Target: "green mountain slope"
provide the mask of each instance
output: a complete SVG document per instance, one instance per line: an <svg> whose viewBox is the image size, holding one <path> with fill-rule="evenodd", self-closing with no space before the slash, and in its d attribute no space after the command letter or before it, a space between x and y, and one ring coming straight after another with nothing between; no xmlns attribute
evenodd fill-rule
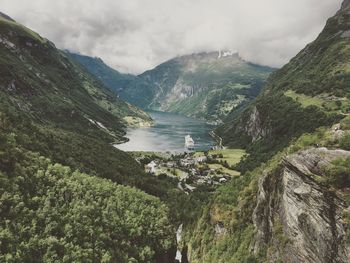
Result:
<svg viewBox="0 0 350 263"><path fill-rule="evenodd" d="M53 44L22 25L7 19L0 18L0 93L1 99L0 108L3 118L7 120L7 125L11 131L17 134L21 145L27 149L38 152L54 161L87 172L95 173L121 183L134 184L143 181L136 174L142 174L142 170L130 156L110 146L113 143L123 141L126 125L124 118L131 116L135 118L149 118L143 112L119 99L91 75L61 52L55 48Z"/></svg>
<svg viewBox="0 0 350 263"><path fill-rule="evenodd" d="M1 196L0 211L0 262L154 262L174 246L174 230L168 219L168 209L159 199L132 188L119 185L108 180L73 171L68 167L53 163L48 159L35 153L24 150L16 141L13 135L5 135L1 129L0 134L0 190Z"/></svg>
<svg viewBox="0 0 350 263"><path fill-rule="evenodd" d="M170 212L158 197L167 198L167 189L176 187L176 183L161 181L144 173L143 168L130 155L115 148L112 144L125 140L126 119L132 118L149 121L148 115L118 98L97 79L55 47L53 43L41 37L34 32L4 15L0 15L0 198L0 262L164 262L174 246L174 230L169 218ZM130 187L136 187L144 191L134 189Z"/></svg>
<svg viewBox="0 0 350 263"><path fill-rule="evenodd" d="M125 117L132 116L136 118L142 118L147 115L119 99L92 76L54 47L52 43L16 22L0 18L0 33L1 37L0 50L0 77L2 108L3 112L13 119L11 125L19 132L25 133L28 137L23 143L33 150L39 151L54 160L68 165L74 164L85 169L92 167L91 158L96 160L104 156L108 159L113 158L126 161L126 164L113 164L115 171L108 177L129 176L141 170L135 169L130 169L127 163L133 163L132 159L125 154L106 145L110 143L124 140ZM88 152L95 148L97 152L105 152L100 156Z"/></svg>
<svg viewBox="0 0 350 263"><path fill-rule="evenodd" d="M124 89L135 77L134 75L121 73L105 64L100 58L95 58L83 55L70 52L65 50L65 53L85 67L88 71L99 79L108 87L112 90L118 93L120 91Z"/></svg>
<svg viewBox="0 0 350 263"><path fill-rule="evenodd" d="M348 262L350 257L349 239L350 235L349 191L350 159L350 118L349 105L350 95L348 73L349 57L350 1L346 0L337 14L328 20L325 28L316 40L303 50L284 67L272 75L263 91L247 110L242 113L232 112L227 123L218 129L227 145L246 147L248 154L236 168L241 169L242 174L217 190L209 204L204 208L201 216L186 228L183 244L192 263L215 262L243 263L254 262Z"/></svg>
<svg viewBox="0 0 350 263"><path fill-rule="evenodd" d="M348 5L344 4L343 8L333 17L328 20L325 28L314 42L308 45L284 67L271 75L266 86L250 108L241 114L232 113L226 124L218 129L227 145L249 146L252 152L264 152L267 159L269 154L284 146L294 137L300 136L303 132L309 132L320 126L331 124L350 113L349 64L350 53L349 48L349 24Z"/></svg>
<svg viewBox="0 0 350 263"><path fill-rule="evenodd" d="M271 68L255 65L242 60L238 55L230 52L213 52L209 53L202 53L179 57L170 60L138 76L124 89L120 92L120 96L127 101L142 108L181 113L187 115L215 121L222 119L233 109L241 107L256 97L269 74L273 71Z"/></svg>

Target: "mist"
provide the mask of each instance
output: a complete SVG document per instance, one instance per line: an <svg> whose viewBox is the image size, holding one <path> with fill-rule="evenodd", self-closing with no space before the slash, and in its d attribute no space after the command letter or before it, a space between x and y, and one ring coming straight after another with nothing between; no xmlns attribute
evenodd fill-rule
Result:
<svg viewBox="0 0 350 263"><path fill-rule="evenodd" d="M206 51L227 50L239 52L241 57L251 62L274 67L279 67L286 63L308 43L315 39L324 26L328 18L334 14L341 5L342 0L295 0L291 1L281 0L253 0L249 1L239 0L126 0L77 0L71 1L33 0L29 1L13 0L1 0L1 11L54 42L57 47L88 55L102 58L106 63L122 72L139 73L152 68L158 64L176 56Z"/></svg>

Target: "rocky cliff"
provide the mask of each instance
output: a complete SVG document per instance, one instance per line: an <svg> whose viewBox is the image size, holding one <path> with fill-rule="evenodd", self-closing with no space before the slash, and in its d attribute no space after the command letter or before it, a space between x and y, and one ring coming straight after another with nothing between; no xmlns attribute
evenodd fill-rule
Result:
<svg viewBox="0 0 350 263"><path fill-rule="evenodd" d="M259 181L259 189L256 207L253 214L253 220L256 234L251 247L255 254L267 247L267 262L318 262L349 262L350 256L350 247L346 239L346 228L342 219L342 215L346 206L344 201L338 196L336 192L322 186L312 178L325 176L324 168L330 166L332 161L338 158L345 158L350 156L350 152L342 150L329 150L325 148L314 148L296 153L285 157L277 173L264 174Z"/></svg>

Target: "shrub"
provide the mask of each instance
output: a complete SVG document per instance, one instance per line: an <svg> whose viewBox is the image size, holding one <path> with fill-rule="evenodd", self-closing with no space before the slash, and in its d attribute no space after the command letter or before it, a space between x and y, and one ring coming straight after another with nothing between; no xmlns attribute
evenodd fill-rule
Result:
<svg viewBox="0 0 350 263"><path fill-rule="evenodd" d="M350 150L350 133L347 133L342 139L341 137L339 144L341 148L346 150Z"/></svg>
<svg viewBox="0 0 350 263"><path fill-rule="evenodd" d="M345 118L341 121L341 128L346 130L350 130L350 116L349 116Z"/></svg>
<svg viewBox="0 0 350 263"><path fill-rule="evenodd" d="M339 158L333 161L331 166L325 169L326 175L325 183L328 185L333 186L339 188L343 188L350 187L350 157L349 157L345 159Z"/></svg>

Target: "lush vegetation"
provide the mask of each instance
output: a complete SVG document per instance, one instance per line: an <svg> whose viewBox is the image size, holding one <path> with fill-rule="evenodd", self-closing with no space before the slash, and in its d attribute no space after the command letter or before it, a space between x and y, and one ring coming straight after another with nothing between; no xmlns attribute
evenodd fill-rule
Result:
<svg viewBox="0 0 350 263"><path fill-rule="evenodd" d="M0 45L0 174L1 186L0 199L0 219L1 231L0 238L1 262L154 262L165 254L174 244L174 222L178 222L177 211L167 209L164 202L141 191L122 186L117 184L133 186L166 200L181 198L179 191L173 191L177 182L155 178L145 174L139 164L129 155L113 147L112 144L124 140L125 116L133 116L148 119L147 115L119 99L90 74L60 51L56 49L52 43L15 22L0 18L0 33L2 41Z"/></svg>
<svg viewBox="0 0 350 263"><path fill-rule="evenodd" d="M191 251L191 262L225 262L229 263L256 262L262 262L264 256L253 256L249 251L250 243L254 234L254 229L252 225L252 215L255 205L255 201L257 189L257 179L261 170L252 173L248 173L243 176L237 177L233 179L225 185L219 188L211 200L210 204L204 208L201 216L198 221L188 226L188 234L185 238L184 243L188 246Z"/></svg>
<svg viewBox="0 0 350 263"><path fill-rule="evenodd" d="M174 244L174 231L168 219L168 209L156 198L134 189L117 185L111 181L90 176L77 171L73 171L68 167L53 163L48 159L35 153L23 150L17 143L15 134L11 133L7 135L1 134L0 139L0 179L1 183L0 210L0 262L154 262L157 255L167 252Z"/></svg>
<svg viewBox="0 0 350 263"><path fill-rule="evenodd" d="M330 96L327 94L312 96L308 96L304 94L296 93L295 91L289 90L283 94L287 95L286 96L290 97L296 101L301 104L301 106L305 108L309 106L316 106L321 109L328 112L331 112L343 114L350 112L350 100L345 97L343 98L339 98L332 96Z"/></svg>
<svg viewBox="0 0 350 263"><path fill-rule="evenodd" d="M322 182L328 185L330 185L341 189L350 187L350 157L346 158L341 158L334 160L330 166L329 167L325 167L326 178L323 179Z"/></svg>
<svg viewBox="0 0 350 263"><path fill-rule="evenodd" d="M252 138L248 136L244 126L248 123L251 116L251 108L247 109L240 117L235 119L233 123L228 123L218 128L217 131L224 139L224 144L234 147L246 147L247 155L240 164L237 165L237 169L243 172L251 170L270 159L276 153L288 145L291 140L298 137L307 132L312 132L317 128L321 126L330 125L338 121L343 117L336 113L330 112L326 112L316 106L311 105L304 108L296 101L284 95L283 92L269 91L265 91L263 96L259 96L252 107L255 107L259 113L259 125L258 129L266 131L266 136L252 143Z"/></svg>
<svg viewBox="0 0 350 263"><path fill-rule="evenodd" d="M210 200L209 204L205 206L199 219L187 227L187 235L183 243L191 250L191 262L264 262L268 247L264 248L262 246L260 253L255 255L251 254L250 246L255 234L252 219L252 215L256 204L257 190L257 183L262 174L272 174L272 180L278 180L280 173L281 161L284 156L293 154L302 150L314 147L326 147L329 149L343 149L344 141L347 141L350 127L349 123L350 117L346 117L337 124L331 128L325 127L321 127L312 132L303 134L298 138L291 141L289 145L269 158L269 161L252 171L247 171L243 175L234 178L229 182L218 189ZM350 199L348 189L350 185L350 157L337 158L328 165L322 168L322 175L309 175L317 182L344 199L349 205ZM283 227L277 216L274 220L273 234L282 246L289 242L288 236L283 232ZM344 210L343 218L346 225L350 224L350 217L348 211ZM346 233L350 238L350 231ZM268 183L276 184L272 181ZM270 248L273 249L275 245Z"/></svg>
<svg viewBox="0 0 350 263"><path fill-rule="evenodd" d="M122 118L128 115L142 117L142 113L120 100L107 89L96 79L54 47L52 43L44 39L18 23L0 18L0 33L3 40L0 46L0 111L4 122L3 127L17 134L19 143L29 150L35 151L59 163L113 180L120 183L134 185L141 181L142 170L130 156L112 147L111 144L125 140L124 135L125 123Z"/></svg>

